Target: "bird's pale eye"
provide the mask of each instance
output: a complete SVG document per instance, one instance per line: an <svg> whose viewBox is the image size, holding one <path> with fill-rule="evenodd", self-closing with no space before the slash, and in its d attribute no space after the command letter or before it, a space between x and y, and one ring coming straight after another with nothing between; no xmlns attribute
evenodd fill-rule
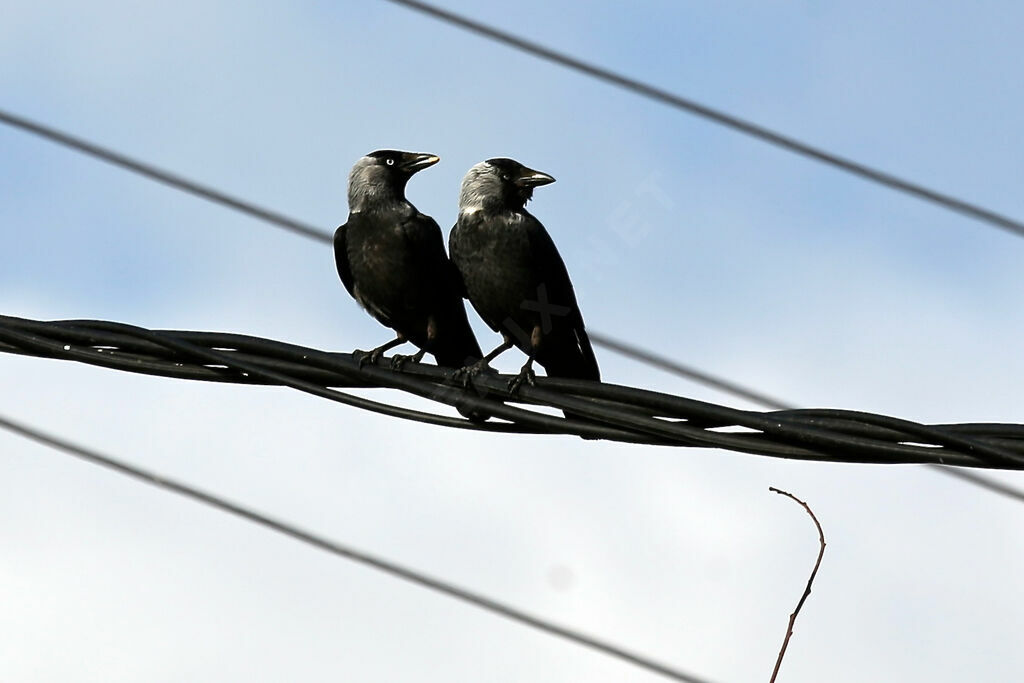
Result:
<svg viewBox="0 0 1024 683"><path fill-rule="evenodd" d="M507 173L503 173L501 176L502 180L507 181L511 180L510 179L509 175Z"/></svg>
<svg viewBox="0 0 1024 683"><path fill-rule="evenodd" d="M395 159L393 158L387 158L385 163L389 166L393 166L395 163Z"/></svg>

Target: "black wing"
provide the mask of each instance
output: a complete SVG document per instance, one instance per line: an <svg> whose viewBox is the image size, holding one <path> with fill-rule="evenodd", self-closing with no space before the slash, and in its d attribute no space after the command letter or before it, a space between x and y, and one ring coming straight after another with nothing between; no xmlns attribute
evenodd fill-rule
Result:
<svg viewBox="0 0 1024 683"><path fill-rule="evenodd" d="M542 283L546 287L548 300L555 305L569 307L568 321L575 327L578 323L582 327L582 320L572 284L566 266L549 234L540 222L531 215L526 214L524 223L528 234L533 265Z"/></svg>
<svg viewBox="0 0 1024 683"><path fill-rule="evenodd" d="M418 255L417 261L425 266L424 283L429 282L436 288L436 295L445 301L454 298L460 301L467 297L466 290L461 274L449 257L445 249L443 233L435 220L431 217L421 213L417 214L403 223L403 230L407 243Z"/></svg>
<svg viewBox="0 0 1024 683"><path fill-rule="evenodd" d="M452 265L453 277L453 282L456 290L460 297L469 300L469 295L462 272L456 263L458 257L457 254L460 250L460 222L464 219L460 216L449 232L448 241L448 253L450 261Z"/></svg>
<svg viewBox="0 0 1024 683"><path fill-rule="evenodd" d="M566 266L549 234L540 222L530 214L524 212L527 231L529 236L531 253L536 268L547 291L548 300L554 305L568 307L569 311L564 317L556 318L549 350L556 365L563 366L567 375L598 380L600 375L597 361L592 347Z"/></svg>
<svg viewBox="0 0 1024 683"><path fill-rule="evenodd" d="M415 261L420 272L416 278L425 308L434 318L436 337L432 340L412 340L433 354L440 365L458 368L480 359L482 354L466 315L463 301L465 288L458 270L449 258L445 249L443 233L434 219L420 212L401 224L406 243L416 256Z"/></svg>
<svg viewBox="0 0 1024 683"><path fill-rule="evenodd" d="M355 298L354 283L347 251L347 223L338 227L335 233L333 242L334 248L336 267L340 278L347 291Z"/></svg>
<svg viewBox="0 0 1024 683"><path fill-rule="evenodd" d="M408 246L416 252L419 261L425 264L430 271L437 272L436 269L443 267L444 262L448 261L444 246L443 234L437 222L429 216L418 212L402 223L402 231Z"/></svg>
<svg viewBox="0 0 1024 683"><path fill-rule="evenodd" d="M403 224L403 231L408 244L417 254L417 260L425 269L422 282L432 288L434 302L448 305L457 303L461 307L461 300L467 297L465 286L460 273L446 252L443 234L438 224L432 217L419 213Z"/></svg>
<svg viewBox="0 0 1024 683"><path fill-rule="evenodd" d="M587 376L595 380L600 380L600 372L596 357L589 336L586 332L581 316L580 315L579 325L574 331L577 343L582 353L584 366Z"/></svg>

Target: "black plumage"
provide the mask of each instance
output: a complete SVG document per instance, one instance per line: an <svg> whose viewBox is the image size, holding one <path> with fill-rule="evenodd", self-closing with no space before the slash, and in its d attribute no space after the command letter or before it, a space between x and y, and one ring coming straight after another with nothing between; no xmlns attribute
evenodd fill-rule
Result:
<svg viewBox="0 0 1024 683"><path fill-rule="evenodd" d="M553 182L552 176L527 168L512 159L490 159L471 168L462 182L458 220L450 235L449 252L462 277L468 298L483 320L504 338L504 343L476 365L477 370L513 344L529 356L516 383L532 380L532 363L535 359L551 377L600 380L600 372L566 267L554 243L542 224L524 208L535 187Z"/></svg>
<svg viewBox="0 0 1024 683"><path fill-rule="evenodd" d="M350 212L347 222L338 228L334 237L335 259L338 273L347 291L377 320L397 333L396 339L365 354L364 358L374 361L386 350L408 340L422 350L413 359L419 360L425 351L431 353L440 366L459 368L477 361L483 356L466 316L460 276L445 252L443 235L437 223L430 217L419 212L405 197L405 185L413 174L439 161L434 155L382 150L363 157L354 166L349 177L348 197Z"/></svg>

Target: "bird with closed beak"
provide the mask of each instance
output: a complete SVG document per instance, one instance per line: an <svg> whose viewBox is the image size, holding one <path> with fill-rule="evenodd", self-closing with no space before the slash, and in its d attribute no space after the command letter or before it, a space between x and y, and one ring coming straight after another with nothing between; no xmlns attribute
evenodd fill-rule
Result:
<svg viewBox="0 0 1024 683"><path fill-rule="evenodd" d="M346 223L338 228L334 236L334 248L337 271L348 293L378 321L396 332L395 339L368 352L356 351L361 361L375 363L383 352L409 340L421 350L413 356L394 356L393 365L398 366L409 360L417 363L427 351L434 356L438 365L459 368L479 361L483 355L466 316L460 276L445 252L443 233L432 218L418 211L405 195L406 185L412 175L440 161L436 155L380 149L360 158L350 172L348 184L349 217Z"/></svg>
<svg viewBox="0 0 1024 683"><path fill-rule="evenodd" d="M506 158L494 158L474 165L463 178L459 199L459 216L449 238L449 253L463 280L467 297L480 316L493 330L503 335L503 343L463 372L471 375L487 367L491 360L514 345L527 354L528 360L510 386L515 390L524 382L533 383L533 361L538 362L550 377L600 380L600 372L567 269L552 239L540 221L524 208L535 188L555 181L553 177Z"/></svg>

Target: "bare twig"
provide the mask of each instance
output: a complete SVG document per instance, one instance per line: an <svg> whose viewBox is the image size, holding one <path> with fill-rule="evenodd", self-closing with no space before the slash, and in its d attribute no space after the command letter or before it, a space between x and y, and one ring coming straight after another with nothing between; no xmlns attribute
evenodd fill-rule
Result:
<svg viewBox="0 0 1024 683"><path fill-rule="evenodd" d="M816 562L810 575L803 593L794 611L789 618L786 635L782 645L769 683L775 683L783 659L793 632L794 623L806 600L810 595L812 585L822 560L826 544L822 528L815 515L807 503L799 499L790 493L770 486L770 491L786 496L803 506L813 521L818 531L820 547Z"/></svg>

